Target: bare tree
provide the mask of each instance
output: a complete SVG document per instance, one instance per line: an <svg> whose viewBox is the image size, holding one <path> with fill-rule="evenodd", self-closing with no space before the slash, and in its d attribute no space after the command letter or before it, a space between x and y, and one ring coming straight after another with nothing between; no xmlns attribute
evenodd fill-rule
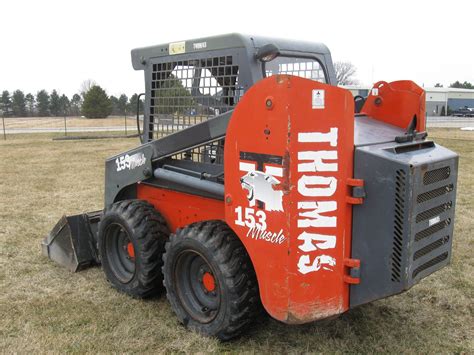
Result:
<svg viewBox="0 0 474 355"><path fill-rule="evenodd" d="M92 79L88 79L83 81L80 87L80 93L83 98L84 98L84 96L92 87L97 85L97 83Z"/></svg>
<svg viewBox="0 0 474 355"><path fill-rule="evenodd" d="M337 61L339 62L334 62L334 70L335 68L336 77L338 85L353 85L358 84L358 80L355 79L356 69L356 68L351 62L347 62Z"/></svg>

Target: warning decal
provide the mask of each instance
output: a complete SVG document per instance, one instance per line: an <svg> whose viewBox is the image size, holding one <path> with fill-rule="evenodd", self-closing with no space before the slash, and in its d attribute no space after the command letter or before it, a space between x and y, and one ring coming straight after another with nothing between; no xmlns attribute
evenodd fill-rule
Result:
<svg viewBox="0 0 474 355"><path fill-rule="evenodd" d="M183 42L178 42L170 43L169 46L169 54L172 55L180 54L185 53L185 41L181 41Z"/></svg>
<svg viewBox="0 0 474 355"><path fill-rule="evenodd" d="M316 89L312 90L312 108L315 109L324 109L325 107L325 90L319 90Z"/></svg>

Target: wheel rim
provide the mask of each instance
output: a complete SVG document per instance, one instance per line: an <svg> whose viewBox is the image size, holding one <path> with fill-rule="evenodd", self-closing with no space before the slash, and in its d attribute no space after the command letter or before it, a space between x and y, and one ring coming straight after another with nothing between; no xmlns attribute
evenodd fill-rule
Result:
<svg viewBox="0 0 474 355"><path fill-rule="evenodd" d="M219 284L214 272L209 263L203 255L193 250L187 250L180 253L176 261L174 269L175 270L174 281L176 288L178 297L182 305L190 316L197 321L201 323L210 323L217 315L220 304L220 299Z"/></svg>
<svg viewBox="0 0 474 355"><path fill-rule="evenodd" d="M106 251L106 255L110 268L118 280L123 283L129 283L134 277L136 268L135 249L127 231L120 224L113 223L107 227L105 234Z"/></svg>

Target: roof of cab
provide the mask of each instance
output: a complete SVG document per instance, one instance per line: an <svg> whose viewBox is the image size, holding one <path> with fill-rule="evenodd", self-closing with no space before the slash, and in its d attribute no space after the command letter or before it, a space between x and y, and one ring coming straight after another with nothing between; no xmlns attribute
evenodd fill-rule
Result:
<svg viewBox="0 0 474 355"><path fill-rule="evenodd" d="M206 37L151 46L133 49L131 53L132 57L132 62L134 69L139 70L144 69L144 61L150 58L166 56L172 55L169 52L172 47L180 48L180 53L189 53L232 48L247 48L249 52L257 49L264 45L271 43L276 45L282 51L326 54L330 54L329 48L321 43L317 43L293 40L255 36L245 35L237 33L233 33L215 36Z"/></svg>

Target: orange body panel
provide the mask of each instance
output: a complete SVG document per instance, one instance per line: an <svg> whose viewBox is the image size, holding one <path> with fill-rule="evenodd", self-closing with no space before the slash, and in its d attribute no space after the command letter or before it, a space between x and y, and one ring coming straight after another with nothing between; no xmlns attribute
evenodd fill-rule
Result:
<svg viewBox="0 0 474 355"><path fill-rule="evenodd" d="M137 188L139 198L150 202L162 213L172 231L194 222L217 219L226 221L242 241L252 260L257 276L262 303L270 316L287 323L305 323L342 313L349 309L349 285L359 283L360 279L349 276L349 267L360 267L360 261L351 259L352 204L362 203L362 199L350 196L351 186L363 186L363 180L353 179L354 125L354 104L352 94L347 90L302 78L282 75L264 79L248 90L236 107L227 130L224 158L225 186L225 202L141 184ZM415 114L423 119L417 121L417 130L424 130L424 92L412 82L402 81L388 84L383 82L376 83L377 90L367 100L363 111L373 118L406 128ZM212 289L212 280L208 279L208 288Z"/></svg>
<svg viewBox="0 0 474 355"><path fill-rule="evenodd" d="M224 205L223 201L193 195L160 188L144 184L138 184L137 189L137 198L146 200L152 204L163 216L167 222L169 227L172 232L191 223L209 220L224 220Z"/></svg>
<svg viewBox="0 0 474 355"><path fill-rule="evenodd" d="M353 98L349 91L299 77L275 76L261 81L252 87L244 96L236 107L227 132L225 150L226 221L242 240L253 262L257 275L262 303L271 316L287 323L303 323L341 313L348 309L349 288L344 279L346 268L343 260L350 257L351 217L352 210L348 200L348 179L352 177L354 127Z"/></svg>
<svg viewBox="0 0 474 355"><path fill-rule="evenodd" d="M389 83L382 81L377 82L373 87L361 111L361 112L375 119L406 129L416 114L417 122L416 131L421 132L426 130L425 103L425 91L412 81L405 80L403 81L397 81Z"/></svg>

